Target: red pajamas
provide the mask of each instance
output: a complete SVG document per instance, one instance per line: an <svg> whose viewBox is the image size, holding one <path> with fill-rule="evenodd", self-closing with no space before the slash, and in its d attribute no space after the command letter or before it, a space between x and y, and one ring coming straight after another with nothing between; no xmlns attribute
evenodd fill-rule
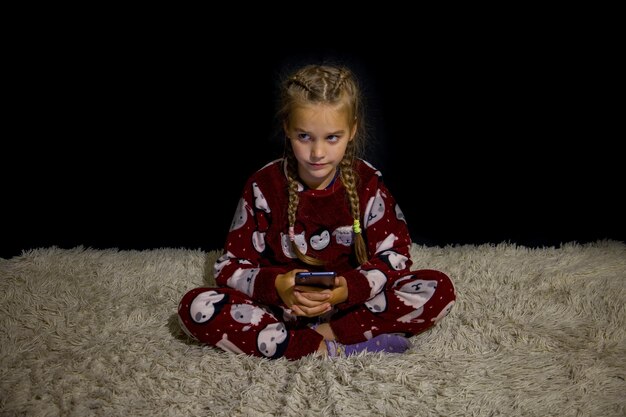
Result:
<svg viewBox="0 0 626 417"><path fill-rule="evenodd" d="M324 190L310 190L300 185L295 228L295 241L302 252L326 261L325 267L312 267L299 261L289 246L287 210L287 184L281 160L276 160L254 173L245 186L229 231L224 252L213 267L218 288L198 288L186 293L179 306L179 317L184 330L199 341L230 351L265 357L296 359L316 351L323 337L308 326L319 320L292 316L275 289L275 276L297 269L333 271L345 278L348 285L348 298L319 319L329 322L339 342L346 344L361 342L383 333L417 334L430 327L447 314L456 299L451 279L442 272L426 269L411 271L412 262L409 252L411 243L404 215L383 182L380 172L364 161L359 160L356 167L359 177L357 189L360 201L362 232L367 246L369 262L358 266L353 251L354 235L351 215L345 189L339 178Z"/></svg>
<svg viewBox="0 0 626 417"><path fill-rule="evenodd" d="M284 357L291 360L313 353L318 349L323 336L306 326L312 323L311 319L294 318L279 308L274 315L268 307L257 305L246 295L230 288L196 288L186 293L179 306L179 318L186 333L198 341L232 352L271 358ZM380 312L374 312L373 304L361 306L320 318L329 322L339 342L346 344L358 343L383 333L399 333L411 336L420 333L432 326L448 312L454 302L454 289L449 278L441 272L430 270L413 271L400 289L393 289L383 292L384 296L377 299L386 307ZM407 299L416 301L418 308L406 304Z"/></svg>

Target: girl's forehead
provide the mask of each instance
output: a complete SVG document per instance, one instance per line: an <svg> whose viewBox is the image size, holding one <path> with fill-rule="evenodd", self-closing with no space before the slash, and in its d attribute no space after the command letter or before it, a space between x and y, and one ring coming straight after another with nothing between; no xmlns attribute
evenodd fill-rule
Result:
<svg viewBox="0 0 626 417"><path fill-rule="evenodd" d="M348 117L348 113L344 106L327 104L311 104L295 107L291 113L290 118L292 123L297 122L302 123L306 122L313 123L336 124L343 124L347 123Z"/></svg>

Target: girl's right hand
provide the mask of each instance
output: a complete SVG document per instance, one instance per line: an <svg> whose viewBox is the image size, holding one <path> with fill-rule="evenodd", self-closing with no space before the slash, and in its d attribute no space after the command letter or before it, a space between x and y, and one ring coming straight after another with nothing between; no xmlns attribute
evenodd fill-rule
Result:
<svg viewBox="0 0 626 417"><path fill-rule="evenodd" d="M307 270L297 269L292 270L283 274L277 274L275 281L275 287L281 299L288 308L291 308L295 301L295 298L293 294L293 290L295 285L295 274L298 272L304 272Z"/></svg>

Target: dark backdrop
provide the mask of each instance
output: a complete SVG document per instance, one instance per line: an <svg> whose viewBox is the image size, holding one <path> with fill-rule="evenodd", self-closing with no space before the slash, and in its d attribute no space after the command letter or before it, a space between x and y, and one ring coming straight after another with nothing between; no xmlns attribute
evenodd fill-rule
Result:
<svg viewBox="0 0 626 417"><path fill-rule="evenodd" d="M19 92L9 115L16 129L7 137L3 160L4 179L2 257L11 257L26 249L49 246L136 249L171 247L221 249L244 182L249 175L282 152L273 121L275 82L285 67L307 62L338 61L350 65L361 78L368 100L369 119L374 141L368 157L383 173L386 182L406 215L414 242L432 245L511 242L529 246L556 245L566 241L624 240L622 158L617 151L617 108L609 100L614 81L611 64L602 53L575 42L532 41L528 39L484 40L457 38L448 43L416 42L400 50L353 43L349 47L291 46L268 40L238 45L197 41L192 43L141 37L113 41L108 37L66 38L67 42L41 40L23 65L17 67Z"/></svg>

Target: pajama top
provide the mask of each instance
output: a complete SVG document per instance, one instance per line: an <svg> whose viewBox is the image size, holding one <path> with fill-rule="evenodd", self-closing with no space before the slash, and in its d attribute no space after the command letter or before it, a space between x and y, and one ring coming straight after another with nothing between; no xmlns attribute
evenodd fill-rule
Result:
<svg viewBox="0 0 626 417"><path fill-rule="evenodd" d="M241 291L260 304L286 307L275 289L275 276L297 268L313 271L322 270L333 271L347 279L348 299L334 307L340 311L373 299L386 288L392 288L395 281L406 275L412 265L409 253L411 240L403 213L384 183L380 172L366 161L359 159L355 163L359 178L357 186L360 199L361 227L366 243L369 262L359 266L354 253L353 219L345 190L340 176L325 190L312 190L298 183L299 200L295 226L295 241L302 252L327 262L322 268L302 263L291 250L288 232L288 183L281 158L266 165L251 176L245 185L227 236L224 254L214 265L215 278L219 286L232 288Z"/></svg>

